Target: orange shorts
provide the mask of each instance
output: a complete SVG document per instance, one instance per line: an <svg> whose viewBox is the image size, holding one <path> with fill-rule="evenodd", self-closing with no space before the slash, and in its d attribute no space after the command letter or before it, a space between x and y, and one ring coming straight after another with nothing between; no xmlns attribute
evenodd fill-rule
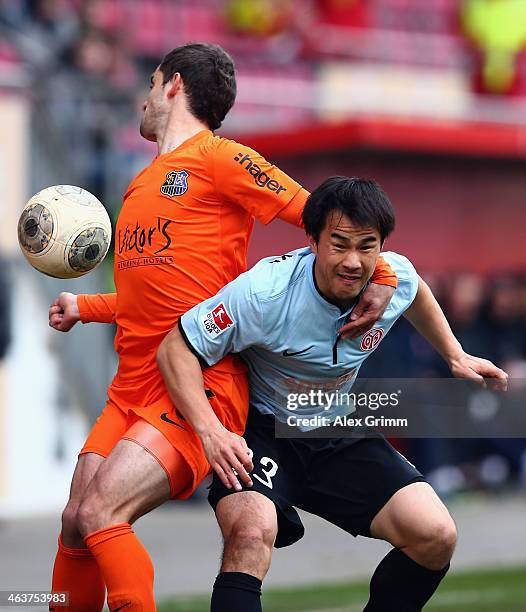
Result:
<svg viewBox="0 0 526 612"><path fill-rule="evenodd" d="M113 399L108 401L103 411L96 421L80 453L96 453L106 458L120 439L131 440L139 444L154 457L165 471L170 483L171 497L175 499L185 499L190 496L211 469L203 450L200 440L190 426L178 412L167 394L146 407L121 408ZM240 435L244 432L248 408L248 381L245 373L234 373L208 368L203 373L206 391L211 405L219 419L226 428ZM186 474L176 468L180 463L181 456L191 469L193 477L189 483Z"/></svg>

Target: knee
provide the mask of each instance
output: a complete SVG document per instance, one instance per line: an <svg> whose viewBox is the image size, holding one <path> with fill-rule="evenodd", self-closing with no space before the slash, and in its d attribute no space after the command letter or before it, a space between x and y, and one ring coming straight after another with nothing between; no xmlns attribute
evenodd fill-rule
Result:
<svg viewBox="0 0 526 612"><path fill-rule="evenodd" d="M449 562L452 556L457 542L457 532L455 524L451 517L447 517L447 519L442 522L437 529L437 534L436 538L437 542L437 551L446 559L446 563Z"/></svg>
<svg viewBox="0 0 526 612"><path fill-rule="evenodd" d="M455 524L451 517L447 517L434 525L430 535L429 547L437 558L445 559L444 565L451 559L457 540L457 533Z"/></svg>
<svg viewBox="0 0 526 612"><path fill-rule="evenodd" d="M420 544L418 548L421 560L416 560L429 569L439 570L446 566L452 558L457 540L457 534L456 527L452 518L448 516L431 524L426 532L420 539Z"/></svg>
<svg viewBox="0 0 526 612"><path fill-rule="evenodd" d="M68 534L73 533L77 531L77 520L78 504L68 503L65 508L62 514L61 521L62 528L62 532Z"/></svg>
<svg viewBox="0 0 526 612"><path fill-rule="evenodd" d="M79 532L77 519L78 505L75 503L69 502L62 513L61 522L61 535L62 543L66 546L75 548L83 545L83 541Z"/></svg>
<svg viewBox="0 0 526 612"><path fill-rule="evenodd" d="M234 527L225 538L222 568L222 572L244 572L263 580L270 566L275 535L275 529L252 525Z"/></svg>
<svg viewBox="0 0 526 612"><path fill-rule="evenodd" d="M275 529L269 527L253 525L248 526L244 525L234 526L225 539L225 543L232 549L242 551L264 553L272 550L275 539Z"/></svg>
<svg viewBox="0 0 526 612"><path fill-rule="evenodd" d="M103 501L96 496L92 495L87 495L81 502L77 510L76 519L78 530L84 539L89 534L105 527L111 522L108 518L108 509L104 506Z"/></svg>

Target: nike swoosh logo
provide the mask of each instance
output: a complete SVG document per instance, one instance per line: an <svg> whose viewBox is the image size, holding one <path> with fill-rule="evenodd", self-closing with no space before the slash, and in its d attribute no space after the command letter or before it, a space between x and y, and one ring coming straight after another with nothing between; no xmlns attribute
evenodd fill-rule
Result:
<svg viewBox="0 0 526 612"><path fill-rule="evenodd" d="M174 425L181 428L186 431L186 428L180 424L172 420L168 417L168 413L162 413L160 416L161 420Z"/></svg>
<svg viewBox="0 0 526 612"><path fill-rule="evenodd" d="M130 602L128 602L123 605L119 607L112 610L111 612L117 612L129 606L130 604Z"/></svg>
<svg viewBox="0 0 526 612"><path fill-rule="evenodd" d="M313 345L308 347L307 348L300 351L294 352L289 352L288 350L284 350L282 354L285 357L295 356L300 355L307 352L308 351L313 348Z"/></svg>

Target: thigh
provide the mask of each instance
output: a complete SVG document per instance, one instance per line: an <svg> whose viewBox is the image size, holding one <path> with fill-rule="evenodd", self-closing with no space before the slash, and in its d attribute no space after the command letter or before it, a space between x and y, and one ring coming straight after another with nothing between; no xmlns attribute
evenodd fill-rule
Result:
<svg viewBox="0 0 526 612"><path fill-rule="evenodd" d="M127 440L120 440L110 454L101 465L89 485L82 503L84 507L96 508L103 517L110 517L132 522L170 498L170 484L165 471L154 456L140 445L133 441ZM182 457L180 466L183 471L189 468Z"/></svg>
<svg viewBox="0 0 526 612"><path fill-rule="evenodd" d="M106 460L102 456L92 453L86 453L79 456L75 470L72 479L69 498L68 502L62 514L62 521L61 536L62 542L65 546L73 548L86 548L78 527L77 512L90 483L101 465Z"/></svg>
<svg viewBox="0 0 526 612"><path fill-rule="evenodd" d="M177 499L185 499L190 496L201 481L200 472L206 473L206 468L202 469L195 467L203 458L203 450L197 450L185 445L187 435L186 431L177 429L173 432L170 440L161 432L150 423L141 418L137 418L126 432L122 439L134 442L139 445L153 457L164 471L169 481L170 493L170 498Z"/></svg>
<svg viewBox="0 0 526 612"><path fill-rule="evenodd" d="M376 437L361 440L339 439L323 441L315 439L308 464L308 480L302 491L298 506L329 521L355 536L360 535L371 537L370 526L375 517L397 491L414 482L419 482L425 480L420 472L399 453L383 438Z"/></svg>
<svg viewBox="0 0 526 612"><path fill-rule="evenodd" d="M237 492L226 488L215 474L210 489L208 498L209 502L216 512L221 501L225 508L223 500L228 497L232 497L228 507L238 508L241 501L237 502L236 498L240 500L244 492L254 492L259 494L258 498L265 497L274 505L277 516L278 531L275 546L280 547L289 545L300 539L304 533L304 528L297 511L293 508L294 492L294 458L289 455L284 441L275 439L274 426L274 417L259 414L256 410L252 410L248 420L244 436L248 446L253 453L254 470L251 474L253 486L249 488L244 486L242 492ZM222 516L226 515L223 509Z"/></svg>
<svg viewBox="0 0 526 612"><path fill-rule="evenodd" d="M425 482L416 482L398 490L376 515L372 521L370 530L373 537L386 540L399 549L416 540L425 539L437 535L443 525L454 523L447 509L430 485Z"/></svg>
<svg viewBox="0 0 526 612"><path fill-rule="evenodd" d="M86 548L79 530L77 513L82 500L91 482L100 466L106 460L102 456L91 453L87 453L79 456L71 483L69 500L62 514L62 521L61 536L62 542L65 546L73 548Z"/></svg>
<svg viewBox="0 0 526 612"><path fill-rule="evenodd" d="M93 453L84 453L79 456L72 479L70 490L69 503L78 506L90 483L101 465L105 459L100 455Z"/></svg>

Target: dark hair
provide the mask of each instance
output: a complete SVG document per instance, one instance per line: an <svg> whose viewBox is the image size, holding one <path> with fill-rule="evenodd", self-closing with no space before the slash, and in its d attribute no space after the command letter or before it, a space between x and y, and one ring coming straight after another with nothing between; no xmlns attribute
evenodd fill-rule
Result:
<svg viewBox="0 0 526 612"><path fill-rule="evenodd" d="M198 119L206 123L212 131L219 128L226 115L233 105L236 97L236 82L234 64L232 58L220 46L202 43L192 43L176 47L164 57L159 67L163 75L163 85L171 80L176 73L180 73L188 100L191 113Z"/></svg>
<svg viewBox="0 0 526 612"><path fill-rule="evenodd" d="M355 224L361 227L372 227L378 229L382 243L395 228L395 216L391 202L379 185L373 180L335 176L327 179L310 194L303 211L302 216L305 231L317 242L331 212L338 211L345 215Z"/></svg>

